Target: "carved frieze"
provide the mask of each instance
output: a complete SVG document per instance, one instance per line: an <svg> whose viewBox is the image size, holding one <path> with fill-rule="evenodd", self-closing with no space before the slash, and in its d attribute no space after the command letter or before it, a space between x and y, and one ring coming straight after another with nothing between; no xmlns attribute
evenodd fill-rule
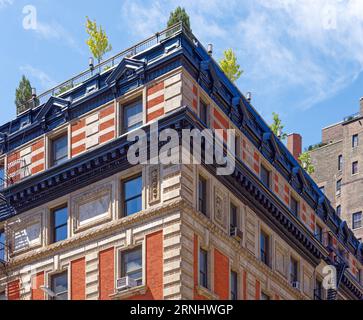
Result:
<svg viewBox="0 0 363 320"><path fill-rule="evenodd" d="M227 198L226 194L216 187L214 191L214 219L223 229L227 229L227 208L226 204L227 204L226 198Z"/></svg>
<svg viewBox="0 0 363 320"><path fill-rule="evenodd" d="M160 202L160 170L159 165L154 165L156 166L151 166L149 169L149 204L151 205Z"/></svg>

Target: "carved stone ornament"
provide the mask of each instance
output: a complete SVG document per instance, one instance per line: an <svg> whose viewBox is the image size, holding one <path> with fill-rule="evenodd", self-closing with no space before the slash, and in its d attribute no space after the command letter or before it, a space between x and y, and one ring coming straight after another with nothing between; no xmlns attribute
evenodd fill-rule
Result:
<svg viewBox="0 0 363 320"><path fill-rule="evenodd" d="M156 203L160 201L160 170L158 165L150 167L149 172L149 203L152 204Z"/></svg>
<svg viewBox="0 0 363 320"><path fill-rule="evenodd" d="M225 229L227 228L227 224L226 205L226 195L217 188L215 188L215 193L214 200L215 198L214 213L214 218L217 223L222 227Z"/></svg>

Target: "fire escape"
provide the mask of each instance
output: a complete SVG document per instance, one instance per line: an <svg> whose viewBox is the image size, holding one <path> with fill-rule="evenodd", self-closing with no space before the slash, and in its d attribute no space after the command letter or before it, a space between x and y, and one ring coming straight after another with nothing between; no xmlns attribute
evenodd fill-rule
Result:
<svg viewBox="0 0 363 320"><path fill-rule="evenodd" d="M330 253L329 257L329 261L336 269L335 289L328 289L327 294L327 300L337 300L337 295L339 288L340 285L343 279L345 271L349 268L348 260L344 257L344 253L339 252L330 242L327 247Z"/></svg>

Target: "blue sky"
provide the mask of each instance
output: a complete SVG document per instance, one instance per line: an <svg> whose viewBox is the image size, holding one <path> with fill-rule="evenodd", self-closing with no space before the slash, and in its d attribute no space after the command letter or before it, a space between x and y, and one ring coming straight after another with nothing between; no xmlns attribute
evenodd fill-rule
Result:
<svg viewBox="0 0 363 320"><path fill-rule="evenodd" d="M83 0L72 1L68 0L0 0L0 34L1 38L0 65L1 74L0 87L0 124L15 117L14 93L22 74L26 74L38 92L42 92L80 72L87 68L89 53L85 41L87 37L84 26L86 16L93 18L106 29L113 47L112 55L164 28L170 11L178 5L184 6L190 15L193 31L203 44L214 43L216 60L221 57L223 49L232 47L235 51L245 73L237 83L242 92L252 91L253 95L253 105L269 123L273 111L280 113L288 133L298 132L303 135L305 146L321 141L321 127L340 121L343 117L359 111L359 98L363 96L363 1L359 0L242 0L186 0L182 1L170 0L109 0L105 1ZM23 9L27 4L35 7L37 15L37 29L27 31L23 26Z"/></svg>

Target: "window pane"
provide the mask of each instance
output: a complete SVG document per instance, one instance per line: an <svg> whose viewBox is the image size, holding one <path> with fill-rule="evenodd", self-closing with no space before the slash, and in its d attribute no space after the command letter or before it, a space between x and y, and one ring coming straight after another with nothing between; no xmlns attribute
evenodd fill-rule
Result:
<svg viewBox="0 0 363 320"><path fill-rule="evenodd" d="M341 205L337 206L336 211L337 214L340 218L341 214L341 206L339 206Z"/></svg>
<svg viewBox="0 0 363 320"><path fill-rule="evenodd" d="M6 239L5 238L5 234L4 230L0 230L0 261L4 261L5 259L5 243Z"/></svg>
<svg viewBox="0 0 363 320"><path fill-rule="evenodd" d="M67 300L68 298L68 292L67 294L68 288L68 274L69 273L65 272L64 273L52 276L52 290L57 296L57 300Z"/></svg>
<svg viewBox="0 0 363 320"><path fill-rule="evenodd" d="M53 145L53 165L57 165L62 163L66 161L68 158L68 139L67 135L65 135L57 139L53 140L52 147Z"/></svg>
<svg viewBox="0 0 363 320"><path fill-rule="evenodd" d="M141 100L134 103L124 107L124 131L127 132L142 126L143 122L142 115L142 102Z"/></svg>
<svg viewBox="0 0 363 320"><path fill-rule="evenodd" d="M238 277L237 273L232 271L231 274L231 300L237 300L238 298Z"/></svg>
<svg viewBox="0 0 363 320"><path fill-rule="evenodd" d="M298 216L299 212L299 206L298 202L295 198L291 197L291 212L296 216Z"/></svg>
<svg viewBox="0 0 363 320"><path fill-rule="evenodd" d="M4 166L2 165L0 165L0 190L3 186L4 179L5 177L5 173Z"/></svg>
<svg viewBox="0 0 363 320"><path fill-rule="evenodd" d="M125 277L127 276L135 280L137 280L137 284L140 285L142 284L142 274L143 276L142 267L142 249L140 248L135 250L122 252L121 257L121 277Z"/></svg>
<svg viewBox="0 0 363 320"><path fill-rule="evenodd" d="M362 224L362 213L356 213L354 214L353 215L353 229L356 229L361 228Z"/></svg>
<svg viewBox="0 0 363 320"><path fill-rule="evenodd" d="M124 185L124 215L127 216L134 214L141 211L142 209L142 178L141 176L134 179L124 182L123 187Z"/></svg>
<svg viewBox="0 0 363 320"><path fill-rule="evenodd" d="M237 208L235 205L231 204L231 209L230 207L231 213L230 220L231 228L234 228L238 226Z"/></svg>
<svg viewBox="0 0 363 320"><path fill-rule="evenodd" d="M200 175L199 180L199 211L206 215L207 212L206 207L206 180L202 177Z"/></svg>
<svg viewBox="0 0 363 320"><path fill-rule="evenodd" d="M260 241L260 255L261 261L268 265L269 264L269 260L268 251L269 250L268 245L269 239L268 241L268 236L263 232L261 232Z"/></svg>
<svg viewBox="0 0 363 320"><path fill-rule="evenodd" d="M65 240L68 238L68 234L67 225L61 227L59 227L55 229L54 238L54 242L57 242Z"/></svg>
<svg viewBox="0 0 363 320"><path fill-rule="evenodd" d="M261 179L262 183L266 186L264 187L270 188L270 172L263 166L261 166Z"/></svg>
<svg viewBox="0 0 363 320"><path fill-rule="evenodd" d="M66 224L68 219L68 212L67 207L59 209L58 209L54 211L54 223L55 227L57 227Z"/></svg>
<svg viewBox="0 0 363 320"><path fill-rule="evenodd" d="M200 275L200 285L206 288L208 288L208 253L204 250L201 249L200 252L200 259L199 263Z"/></svg>
<svg viewBox="0 0 363 320"><path fill-rule="evenodd" d="M204 124L209 124L207 123L208 121L208 108L207 104L205 104L201 99L200 101L200 118L203 123L204 121Z"/></svg>
<svg viewBox="0 0 363 320"><path fill-rule="evenodd" d="M297 282L298 280L298 263L295 259L291 259L291 263L290 266L291 270L290 273L291 281L293 282Z"/></svg>

